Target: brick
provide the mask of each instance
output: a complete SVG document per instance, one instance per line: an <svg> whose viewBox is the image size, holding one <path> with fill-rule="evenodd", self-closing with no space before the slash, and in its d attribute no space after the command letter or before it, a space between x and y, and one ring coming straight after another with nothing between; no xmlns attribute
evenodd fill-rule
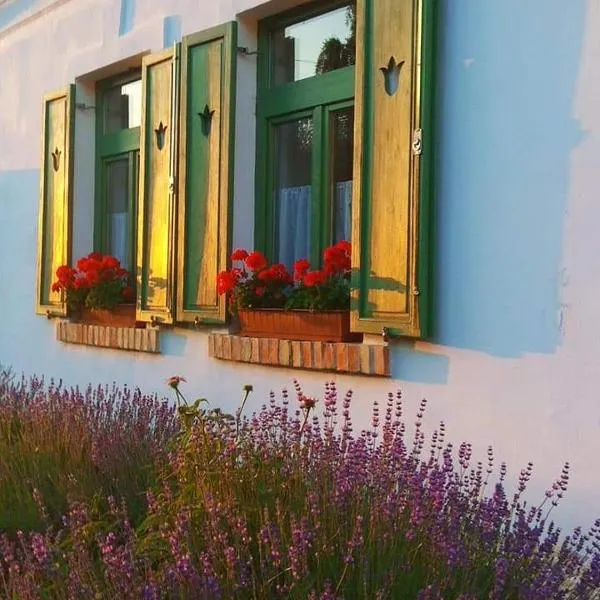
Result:
<svg viewBox="0 0 600 600"><path fill-rule="evenodd" d="M312 342L308 341L303 341L305 342L301 342L302 364L304 368L310 369L313 367L313 363Z"/></svg>
<svg viewBox="0 0 600 600"><path fill-rule="evenodd" d="M231 360L231 354L232 350L231 345L231 336L224 335L223 338L223 358L227 360Z"/></svg>
<svg viewBox="0 0 600 600"><path fill-rule="evenodd" d="M313 368L316 370L324 370L324 346L323 342L316 341L312 343L312 348Z"/></svg>
<svg viewBox="0 0 600 600"><path fill-rule="evenodd" d="M217 358L222 359L223 357L223 335L218 334L216 335L215 336L215 355Z"/></svg>
<svg viewBox="0 0 600 600"><path fill-rule="evenodd" d="M150 350L149 330L147 329L143 329L141 330L142 334L142 350L145 352L149 352Z"/></svg>
<svg viewBox="0 0 600 600"><path fill-rule="evenodd" d="M279 340L278 349L278 364L283 367L287 367L291 366L292 351L291 350L291 342L288 340Z"/></svg>
<svg viewBox="0 0 600 600"><path fill-rule="evenodd" d="M133 331L135 336L133 348L136 350L141 350L142 348L142 330L138 329L134 329Z"/></svg>
<svg viewBox="0 0 600 600"><path fill-rule="evenodd" d="M297 341L291 341L292 351L292 366L294 367L301 368L303 365L302 356L301 343Z"/></svg>
<svg viewBox="0 0 600 600"><path fill-rule="evenodd" d="M250 338L244 337L239 337L241 348L241 360L248 363L252 361L252 343Z"/></svg>
<svg viewBox="0 0 600 600"><path fill-rule="evenodd" d="M241 351L241 342L239 337L235 336L230 336L231 344L231 360L236 361L240 361L242 352Z"/></svg>
<svg viewBox="0 0 600 600"><path fill-rule="evenodd" d="M360 344L347 344L348 362L348 371L351 373L360 373L361 367Z"/></svg>
<svg viewBox="0 0 600 600"><path fill-rule="evenodd" d="M372 355L371 346L363 344L360 349L360 372L367 375L371 374L373 369L372 366Z"/></svg>
<svg viewBox="0 0 600 600"><path fill-rule="evenodd" d="M269 358L269 340L265 338L259 338L259 362L262 364L268 364Z"/></svg>
<svg viewBox="0 0 600 600"><path fill-rule="evenodd" d="M342 343L338 343L336 350L336 370L343 372L348 372L348 344Z"/></svg>
<svg viewBox="0 0 600 600"><path fill-rule="evenodd" d="M374 354L373 366L371 374L376 375L385 376L389 375L389 357L388 346L379 345L377 346L372 346Z"/></svg>
<svg viewBox="0 0 600 600"><path fill-rule="evenodd" d="M268 364L276 366L279 365L279 340L271 337L268 341L269 352L268 353Z"/></svg>
<svg viewBox="0 0 600 600"><path fill-rule="evenodd" d="M323 370L336 370L336 363L335 344L331 343L325 343L323 351Z"/></svg>

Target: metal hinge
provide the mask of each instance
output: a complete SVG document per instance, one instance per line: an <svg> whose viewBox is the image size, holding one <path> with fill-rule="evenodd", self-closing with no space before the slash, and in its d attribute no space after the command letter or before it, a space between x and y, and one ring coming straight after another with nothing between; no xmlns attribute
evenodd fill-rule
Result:
<svg viewBox="0 0 600 600"><path fill-rule="evenodd" d="M412 147L413 154L418 156L422 154L422 129L418 128L413 131Z"/></svg>

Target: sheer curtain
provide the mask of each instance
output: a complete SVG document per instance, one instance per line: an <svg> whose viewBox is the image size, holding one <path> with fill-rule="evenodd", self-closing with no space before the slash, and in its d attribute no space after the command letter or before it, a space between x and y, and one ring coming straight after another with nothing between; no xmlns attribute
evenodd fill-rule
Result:
<svg viewBox="0 0 600 600"><path fill-rule="evenodd" d="M311 222L311 186L294 187L284 188L279 191L279 261L291 269L295 261L300 258L309 258L310 252ZM335 183L334 214L334 241L351 240L352 198L352 180Z"/></svg>
<svg viewBox="0 0 600 600"><path fill-rule="evenodd" d="M291 269L296 259L309 257L310 249L310 234L311 185L305 186L284 188L279 191L279 261Z"/></svg>
<svg viewBox="0 0 600 600"><path fill-rule="evenodd" d="M128 236L128 212L110 213L110 248L109 252L119 260L123 268L129 269L128 260L128 246L127 242Z"/></svg>
<svg viewBox="0 0 600 600"><path fill-rule="evenodd" d="M352 180L348 181L338 182L335 185L335 191L334 218L335 228L334 232L335 236L335 242L343 240L351 241L352 203Z"/></svg>

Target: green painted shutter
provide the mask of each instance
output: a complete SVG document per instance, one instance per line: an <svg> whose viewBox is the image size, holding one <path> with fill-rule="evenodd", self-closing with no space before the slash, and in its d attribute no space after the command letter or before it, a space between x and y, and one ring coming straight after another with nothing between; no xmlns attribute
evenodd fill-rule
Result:
<svg viewBox="0 0 600 600"><path fill-rule="evenodd" d="M182 59L179 172L177 320L191 322L224 323L226 319L225 298L217 295L216 280L218 272L227 268L231 223L235 93L236 23L219 27L184 38L182 45Z"/></svg>
<svg viewBox="0 0 600 600"><path fill-rule="evenodd" d="M137 261L137 320L164 323L173 323L175 240L175 190L173 185L176 162L176 141L178 81L177 50L170 49L162 52L144 57L142 67L142 85L143 89L141 137L140 142L140 190L138 204Z"/></svg>
<svg viewBox="0 0 600 600"><path fill-rule="evenodd" d="M70 86L67 90L46 96L43 103L43 145L41 165L39 218L38 231L38 248L36 313L51 316L65 316L67 309L64 295L52 291L51 287L56 278L56 271L59 266L70 263L71 200L72 178L72 146L74 126L74 86Z"/></svg>
<svg viewBox="0 0 600 600"><path fill-rule="evenodd" d="M416 337L427 335L428 253L429 154L431 150L431 56L433 0L357 0L357 40L355 130L355 160L353 206L353 291L352 326L355 331L379 334L387 330L392 334Z"/></svg>

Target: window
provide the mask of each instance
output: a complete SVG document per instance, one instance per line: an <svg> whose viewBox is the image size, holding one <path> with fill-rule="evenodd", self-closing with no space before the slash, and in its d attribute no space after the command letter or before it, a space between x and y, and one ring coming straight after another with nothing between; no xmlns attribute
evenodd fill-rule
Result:
<svg viewBox="0 0 600 600"><path fill-rule="evenodd" d="M317 266L324 247L339 239L350 239L353 167L355 28L355 3L337 2L307 11L281 16L261 24L259 57L257 196L257 243L271 258L290 267L297 258L308 257Z"/></svg>
<svg viewBox="0 0 600 600"><path fill-rule="evenodd" d="M305 255L317 266L324 246L343 238L352 240L352 327L355 332L421 337L427 334L430 299L428 284L431 278L429 252L433 101L434 14L435 0L342 0L318 3L259 23L258 63L255 247L287 265ZM217 294L216 275L227 267L231 246L233 170L236 97L250 93L236 87L237 38L235 22L185 37L180 45L143 57L141 73L99 85L98 120L96 247L116 254L137 276L137 320L167 323L226 323L225 299ZM75 100L73 88L47 97L44 103L44 133L40 209L37 310L42 314L65 314L65 300L50 287L56 266L70 259L72 164L78 162L71 151Z"/></svg>
<svg viewBox="0 0 600 600"><path fill-rule="evenodd" d="M140 133L142 102L141 94L142 90L141 73L137 70L130 74L100 82L97 91L97 124L96 131L97 149L95 229L94 236L96 248L119 259L123 267L134 273L135 264L136 200L138 192Z"/></svg>

